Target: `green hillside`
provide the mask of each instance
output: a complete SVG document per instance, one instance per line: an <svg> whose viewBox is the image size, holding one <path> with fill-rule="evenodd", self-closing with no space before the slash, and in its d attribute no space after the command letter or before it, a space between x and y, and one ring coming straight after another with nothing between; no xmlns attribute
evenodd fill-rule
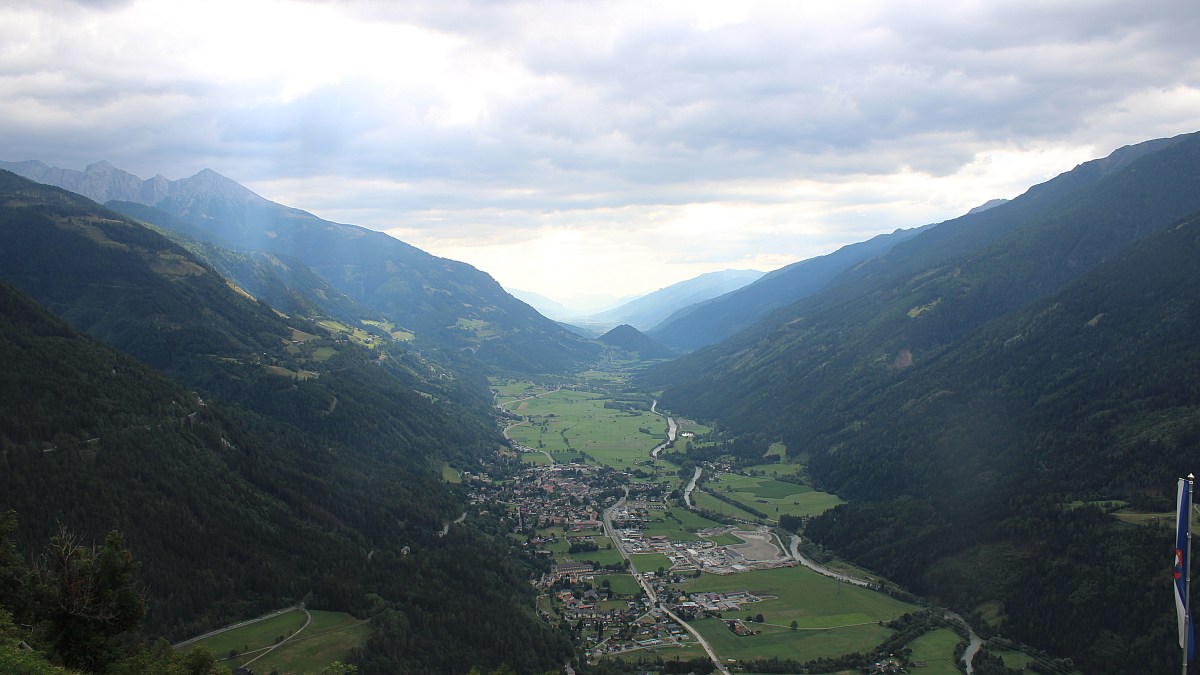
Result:
<svg viewBox="0 0 1200 675"><path fill-rule="evenodd" d="M139 560L150 603L144 633L180 637L307 598L313 608L347 611L371 620L372 634L360 659L373 672L455 672L507 662L529 671L562 662L569 647L533 618L525 568L515 562L488 522L467 522L438 537L446 523L461 516L464 503L441 479L442 462L466 463L494 450L497 443L475 375L439 370L406 352L401 342L364 346L312 324L287 319L240 294L194 257L159 235L74 195L5 174L0 176L1 275L44 300L77 325L184 380L185 385L72 330L5 286L3 342L5 369L0 447L0 512L13 508L19 517L18 551L38 550L61 523L91 541L116 528ZM487 615L488 631L469 630L475 611Z"/></svg>
<svg viewBox="0 0 1200 675"><path fill-rule="evenodd" d="M556 325L504 291L489 275L461 262L439 258L381 232L323 220L307 212L268 201L223 176L207 170L172 184L168 196L149 205L170 215L170 220L151 216L143 210L129 211L170 228L184 222L183 235L246 251L266 253L302 263L347 297L414 333L418 343L429 350L468 350L491 367L528 372L558 372L594 357L599 348Z"/></svg>
<svg viewBox="0 0 1200 675"><path fill-rule="evenodd" d="M433 454L466 462L493 447L494 433L486 416L486 383L467 366L451 374L410 354L404 343L379 337L368 349L301 317L282 317L270 307L245 296L199 260L164 237L70 192L35 184L11 174L0 174L0 234L7 243L0 251L0 277L21 288L72 325L207 392L333 440L422 462Z"/></svg>
<svg viewBox="0 0 1200 675"><path fill-rule="evenodd" d="M1200 205L1200 137L1192 135L1136 146L1080 168L999 207L930 229L741 335L652 372L645 382L669 387L660 401L673 410L717 420L746 434L731 450L755 455L777 438L810 454L809 470L818 487L852 500L812 521L806 534L882 574L967 613L980 611L979 625L1075 659L1084 672L1134 673L1162 670L1171 658L1158 647L1170 641L1171 615L1152 601L1167 586L1160 553L1168 546L1166 531L1123 525L1096 506L1112 499L1166 511L1173 477L1191 472L1200 456L1195 331L1200 322L1194 291Z"/></svg>

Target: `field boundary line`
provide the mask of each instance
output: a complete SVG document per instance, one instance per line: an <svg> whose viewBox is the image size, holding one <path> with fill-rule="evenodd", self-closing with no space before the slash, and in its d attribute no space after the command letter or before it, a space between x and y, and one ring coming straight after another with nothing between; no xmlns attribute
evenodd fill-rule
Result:
<svg viewBox="0 0 1200 675"><path fill-rule="evenodd" d="M172 645L172 648L177 649L198 641L232 630L250 625L285 614L296 609L303 609L302 605L293 605L259 617L235 623L179 642Z"/></svg>
<svg viewBox="0 0 1200 675"><path fill-rule="evenodd" d="M277 643L270 648L241 665L242 669L265 656L281 646L285 644L297 635L304 631L312 623L312 618L307 609L302 609L306 616L306 620L305 624L292 634L283 640Z"/></svg>

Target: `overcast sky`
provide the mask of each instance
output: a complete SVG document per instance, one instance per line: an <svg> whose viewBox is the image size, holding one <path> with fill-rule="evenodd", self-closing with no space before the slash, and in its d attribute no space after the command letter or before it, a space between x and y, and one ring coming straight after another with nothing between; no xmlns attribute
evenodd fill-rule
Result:
<svg viewBox="0 0 1200 675"><path fill-rule="evenodd" d="M159 173L176 180L210 167L269 198L333 220L385 230L421 248L486 269L504 285L579 304L584 296L640 294L709 271L730 268L773 269L885 231L948 219L994 197L1007 197L1124 144L1200 130L1200 10L1194 0L875 2L700 2L398 2L136 1L0 0L0 160L37 159L72 170L102 159L145 178Z"/></svg>

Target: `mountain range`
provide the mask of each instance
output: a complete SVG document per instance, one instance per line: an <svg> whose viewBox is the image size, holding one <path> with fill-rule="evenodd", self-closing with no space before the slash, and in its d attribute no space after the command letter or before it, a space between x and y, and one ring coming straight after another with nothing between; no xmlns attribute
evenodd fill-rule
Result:
<svg viewBox="0 0 1200 675"><path fill-rule="evenodd" d="M595 342L576 337L501 290L484 272L423 253L390 237L274 204L209 171L181 181L137 179L102 163L74 173L25 162L17 167L107 203L0 172L0 281L0 317L3 399L2 503L22 516L21 546L32 547L57 520L75 522L92 536L115 521L158 570L150 580L155 620L177 635L310 593L325 606L378 611L377 672L399 662L446 673L503 661L538 670L560 665L570 649L529 613L526 576L540 561L513 558L486 513L468 518L443 539L432 534L462 510L463 496L439 481L441 467L475 464L498 445L484 372L558 373L602 355L690 353L637 375L640 391L661 391L658 407L701 420L737 443L690 445L688 461L727 452L745 464L761 464L772 446L806 459L807 480L850 501L804 523L804 537L968 616L984 636L1006 636L1072 659L1081 672L1140 673L1174 668L1166 554L1172 543L1167 528L1119 521L1113 510L1170 511L1172 480L1200 463L1200 266L1200 133L1132 145L956 219L894 232L783 268L736 289L677 309L647 334L623 324ZM427 645L432 635L445 636L445 647L395 656L395 645ZM246 568L246 584L220 566L229 559ZM487 615L482 633L467 618ZM185 560L198 541L207 550Z"/></svg>
<svg viewBox="0 0 1200 675"><path fill-rule="evenodd" d="M233 251L232 255L257 261L249 266L216 261L240 285L249 288L275 284L269 266L303 278L298 298L324 310L343 309L335 319L360 322L364 312L412 336L415 345L423 349L468 352L487 366L527 372L555 372L595 357L597 347L544 317L503 290L490 276L464 263L433 256L384 233L324 220L304 211L275 203L208 169L188 178L170 182L160 176L144 181L101 161L80 172L51 168L37 161L0 163L1 168L78 193L177 236ZM340 302L324 291L326 284L353 303Z"/></svg>

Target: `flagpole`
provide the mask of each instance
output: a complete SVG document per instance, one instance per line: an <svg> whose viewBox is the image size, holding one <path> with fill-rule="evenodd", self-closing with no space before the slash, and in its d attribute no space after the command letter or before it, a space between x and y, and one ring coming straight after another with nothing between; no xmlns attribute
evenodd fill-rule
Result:
<svg viewBox="0 0 1200 675"><path fill-rule="evenodd" d="M1183 656L1183 675L1188 675L1188 655L1193 633L1192 618L1190 612L1191 551L1191 529L1193 494L1194 475L1189 473L1187 480L1187 489L1188 497L1186 509L1187 539L1187 550L1185 575L1184 596L1186 624L1187 629L1182 650Z"/></svg>

